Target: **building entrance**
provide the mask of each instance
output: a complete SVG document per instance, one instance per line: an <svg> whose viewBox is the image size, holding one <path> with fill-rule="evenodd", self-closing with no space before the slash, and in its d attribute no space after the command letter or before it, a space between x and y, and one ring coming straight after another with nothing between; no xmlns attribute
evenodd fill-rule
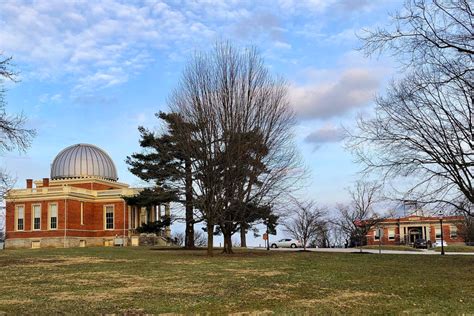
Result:
<svg viewBox="0 0 474 316"><path fill-rule="evenodd" d="M412 227L414 228L409 228L409 243L412 244L416 241L415 240L422 238L422 228L420 227Z"/></svg>

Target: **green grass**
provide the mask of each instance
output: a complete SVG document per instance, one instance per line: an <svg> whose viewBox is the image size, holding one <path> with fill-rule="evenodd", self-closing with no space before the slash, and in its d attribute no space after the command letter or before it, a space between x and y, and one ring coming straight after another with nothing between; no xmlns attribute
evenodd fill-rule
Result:
<svg viewBox="0 0 474 316"><path fill-rule="evenodd" d="M449 245L445 247L444 248L445 252L470 252L474 253L474 246L460 245ZM441 252L441 247L437 247L436 246L435 251L440 252Z"/></svg>
<svg viewBox="0 0 474 316"><path fill-rule="evenodd" d="M262 251L251 251L239 252L234 255L217 255L211 258L206 256L204 251L160 250L129 248L88 248L21 250L0 251L0 314L54 314L63 313L86 314L113 313L202 313L223 314L232 312L262 314L273 312L279 314L319 314L338 313L367 314L474 313L473 272L474 256L379 255L375 254Z"/></svg>
<svg viewBox="0 0 474 316"><path fill-rule="evenodd" d="M382 245L381 248L383 250L388 250L407 251L420 251L420 249L417 249L410 246L400 245ZM380 246L376 245L368 245L361 248L366 249L378 250Z"/></svg>

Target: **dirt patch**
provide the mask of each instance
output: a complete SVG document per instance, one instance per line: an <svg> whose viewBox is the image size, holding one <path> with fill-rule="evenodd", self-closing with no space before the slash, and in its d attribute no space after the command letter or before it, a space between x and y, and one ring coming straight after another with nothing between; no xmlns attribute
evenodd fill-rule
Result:
<svg viewBox="0 0 474 316"><path fill-rule="evenodd" d="M253 297L257 297L262 300L285 300L290 298L290 295L289 295L287 290L283 289L276 289L262 288L259 288L249 291L250 296Z"/></svg>
<svg viewBox="0 0 474 316"><path fill-rule="evenodd" d="M20 299L0 299L0 305L20 305L33 303L34 302L30 299L18 300Z"/></svg>
<svg viewBox="0 0 474 316"><path fill-rule="evenodd" d="M242 276L242 275L247 276L262 276L269 277L281 275L286 275L287 273L280 271L275 270L271 271L264 270L248 269L225 269L224 271L230 272L237 275Z"/></svg>
<svg viewBox="0 0 474 316"><path fill-rule="evenodd" d="M270 315L275 314L271 311L267 310L262 310L264 311L256 311L242 312L230 313L227 315L232 316L257 316Z"/></svg>
<svg viewBox="0 0 474 316"><path fill-rule="evenodd" d="M106 259L94 257L70 257L60 256L62 257L46 258L33 258L10 260L1 263L4 266L19 266L38 267L38 268L63 266L85 264L115 263L129 262L131 260L119 259Z"/></svg>
<svg viewBox="0 0 474 316"><path fill-rule="evenodd" d="M367 305L371 304L366 299L383 295L378 293L359 291L353 291L345 290L336 292L322 298L309 299L301 300L297 300L296 303L306 307L314 307L319 304L328 305L332 305L340 307L349 307L355 305Z"/></svg>
<svg viewBox="0 0 474 316"><path fill-rule="evenodd" d="M206 292L210 289L210 285L208 285L201 283L192 283L172 282L163 282L160 286L160 292L163 292L167 294L172 294L179 295L183 294L188 295L202 295L202 293Z"/></svg>

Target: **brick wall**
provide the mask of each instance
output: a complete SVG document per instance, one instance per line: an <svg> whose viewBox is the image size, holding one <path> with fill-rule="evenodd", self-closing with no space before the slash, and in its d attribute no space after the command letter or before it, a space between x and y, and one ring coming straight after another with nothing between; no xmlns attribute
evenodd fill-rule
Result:
<svg viewBox="0 0 474 316"><path fill-rule="evenodd" d="M17 202L6 202L6 239L13 238L26 238L57 237L64 236L65 210L65 200L57 200L55 201L39 201ZM83 202L83 225L81 225L81 201L69 199L66 200L67 206L67 228L66 232L67 236L90 237L94 237L123 235L124 223L126 230L128 227L128 208L124 207L125 201L103 202ZM48 220L48 205L51 203L58 203L58 226L56 230L50 230ZM114 230L104 230L104 205L114 205ZM24 231L15 231L15 205L24 205L25 209ZM32 230L32 207L35 203L41 205L41 230ZM124 208L125 210L125 223L124 220Z"/></svg>

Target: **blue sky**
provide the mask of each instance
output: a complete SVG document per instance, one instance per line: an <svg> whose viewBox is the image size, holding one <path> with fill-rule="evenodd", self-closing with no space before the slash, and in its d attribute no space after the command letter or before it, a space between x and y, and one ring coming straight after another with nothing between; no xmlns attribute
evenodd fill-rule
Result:
<svg viewBox="0 0 474 316"><path fill-rule="evenodd" d="M6 1L0 6L0 52L13 57L22 82L7 85L8 112L26 113L29 125L38 131L27 154L10 153L2 157L3 163L18 179L17 186L23 187L25 178L40 178L48 176L50 163L61 149L75 143L92 143L106 150L117 164L120 181L139 186L141 182L128 172L124 157L139 149L137 126L153 127L158 125L153 113L167 109L166 98L177 82L186 60L196 50L207 49L218 40L229 40L240 46L257 45L272 73L288 79L290 101L298 116L298 125L295 130L297 146L310 173L301 195L318 201L327 207L348 200L344 189L356 179L359 168L340 142L340 126L352 127L356 114L370 115L374 96L396 72L390 59L365 58L356 49L360 44L355 34L365 28L372 28L389 23L388 14L400 8L401 2L388 0L238 1L123 1Z"/></svg>

